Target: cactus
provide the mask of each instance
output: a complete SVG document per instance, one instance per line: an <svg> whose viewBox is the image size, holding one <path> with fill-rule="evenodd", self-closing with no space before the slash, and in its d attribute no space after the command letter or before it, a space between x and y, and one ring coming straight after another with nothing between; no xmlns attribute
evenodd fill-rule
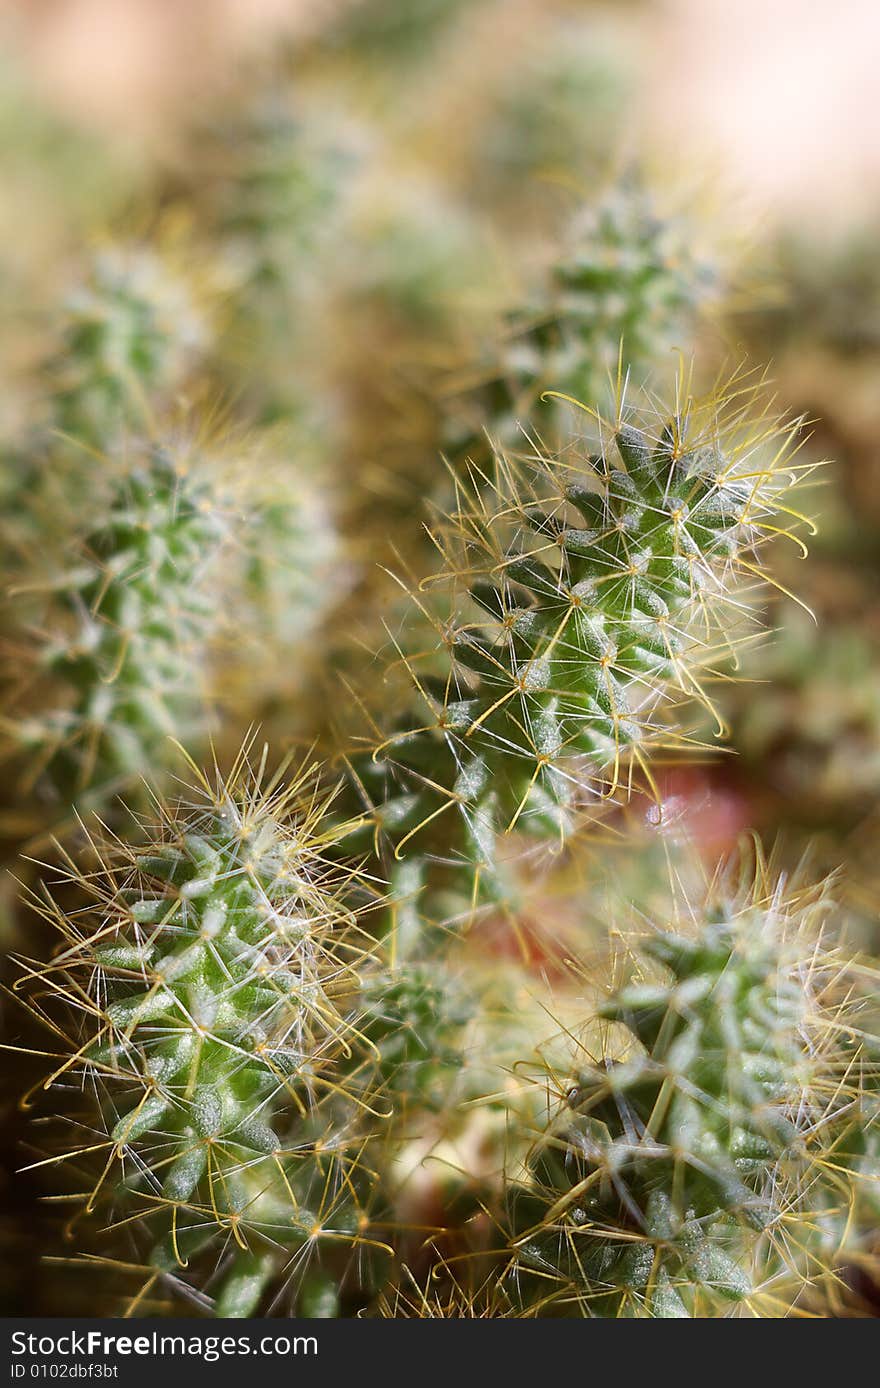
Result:
<svg viewBox="0 0 880 1388"><path fill-rule="evenodd" d="M334 523L321 486L309 473L314 447L304 456L302 437L237 439L247 480L240 486L228 459L234 426L218 450L204 422L182 422L176 399L189 380L213 372L208 323L186 281L169 273L158 254L137 246L101 251L67 300L59 349L49 363L44 425L4 460L4 537L16 558L10 566L8 701L4 754L27 760L20 787L67 813L74 805L106 811L116 793L167 762L168 738L177 737L197 752L204 744L218 696L229 701L247 677L250 698L270 664L276 687L280 670L302 662L316 623L337 598L345 581ZM224 658L222 688L207 676L214 644L231 624L230 605L242 624ZM44 541L49 530L59 537L47 558ZM291 657L290 665L277 661L279 648Z"/></svg>
<svg viewBox="0 0 880 1388"><path fill-rule="evenodd" d="M215 164L209 158L205 169L205 196L209 199L216 232L245 270L251 282L270 289L284 283L287 273L299 273L293 251L306 249L322 228L327 213L336 200L338 176L348 161L340 148L316 148L303 119L280 86L271 86L265 95L235 117L234 131L226 124L203 133L212 146Z"/></svg>
<svg viewBox="0 0 880 1388"><path fill-rule="evenodd" d="M676 224L656 217L647 195L637 186L623 185L597 207L586 207L575 221L570 235L571 249L552 266L545 287L511 316L501 340L490 346L486 361L471 372L481 384L466 394L451 396L446 442L453 453L474 458L486 457L485 434L495 446L522 445L521 426L526 420L545 448L555 448L568 431L559 405L538 406L543 391L551 391L594 406L608 396L610 380L633 373L637 384L674 347L689 348L696 311L713 287L714 273L691 255Z"/></svg>
<svg viewBox="0 0 880 1388"><path fill-rule="evenodd" d="M437 41L442 41L447 27L452 27L461 14L464 0L414 0L404 8L392 0L359 0L356 4L343 6L333 25L329 28L325 41L331 46L381 57L381 61L395 71L399 65L407 67L431 54Z"/></svg>
<svg viewBox="0 0 880 1388"><path fill-rule="evenodd" d="M423 351L425 342L448 333L461 304L485 286L494 269L480 225L434 181L401 183L396 170L392 170L356 209L354 232L359 241L359 255L350 272L355 303L365 303L380 311L378 331L399 336L411 332L418 350Z"/></svg>
<svg viewBox="0 0 880 1388"><path fill-rule="evenodd" d="M377 1303L376 1316L381 1319L468 1319L519 1318L517 1310L513 1309L496 1282L482 1288L474 1295L457 1284L447 1294L429 1286L422 1286L410 1273L404 1286L383 1295Z"/></svg>
<svg viewBox="0 0 880 1388"><path fill-rule="evenodd" d="M132 424L142 424L174 399L205 356L210 340L210 324L191 286L192 280L178 273L148 244L110 245L97 250L80 284L71 291L64 306L64 329L55 359L46 368L55 388L51 408L51 425L83 446L107 450L124 438Z"/></svg>
<svg viewBox="0 0 880 1388"><path fill-rule="evenodd" d="M206 709L201 683L207 642L223 612L216 599L217 563L230 523L207 471L181 451L158 446L147 449L115 482L82 541L63 556L67 567L45 581L49 601L18 665L19 687L12 700L7 730L11 753L25 756L24 783L67 813L73 805L108 807L114 794L166 759L165 746L171 736L199 742L205 733Z"/></svg>
<svg viewBox="0 0 880 1388"><path fill-rule="evenodd" d="M193 277L178 272L169 246L134 242L99 246L64 295L59 327L30 388L38 393L27 426L6 443L0 463L0 493L3 501L2 540L18 552L44 541L46 512L85 506L92 490L96 456L115 455L172 411L185 389L203 370L212 336L206 297L193 289Z"/></svg>
<svg viewBox="0 0 880 1388"><path fill-rule="evenodd" d="M323 626L351 583L354 567L346 558L329 492L320 475L321 457L302 425L275 435L273 430L255 440L247 493L249 513L241 530L240 596L246 619L234 639L240 651L225 659L232 679L247 685L241 696L253 702L255 690L299 691L306 683L310 669L321 650L319 639Z"/></svg>
<svg viewBox="0 0 880 1388"><path fill-rule="evenodd" d="M297 407L303 369L310 367L309 349L296 351L296 371L291 371L291 345L302 348L309 334L314 293L313 270L318 245L326 245L338 221L350 173L357 165L356 143L331 109L317 116L293 98L282 76L263 72L261 94L228 113L199 123L192 133L189 174L184 170L182 187L171 180L170 195L182 199L194 217L196 235L202 238L228 287L228 310L219 343L220 353L237 396L246 384L253 411L266 421L288 416ZM187 188L187 176L196 180Z"/></svg>
<svg viewBox="0 0 880 1388"><path fill-rule="evenodd" d="M168 436L165 443L129 446L129 458L104 494L94 499L91 529L83 536L71 535L54 569L29 555L11 592L15 636L6 670L10 693L4 726L6 755L22 764L21 788L63 817L74 807L108 813L121 790L130 796L139 778L149 773L155 785L172 754L172 738L198 753L215 725L217 707L288 692L304 680L313 631L344 589L348 571L339 553L337 532L323 493L300 460L276 456L274 441L256 439L230 460L182 437ZM231 468L244 458L252 469L241 484ZM71 490L85 484L78 469Z"/></svg>
<svg viewBox="0 0 880 1388"><path fill-rule="evenodd" d="M564 843L585 808L627 777L627 763L644 761L652 746L670 740L668 706L702 692L698 667L719 658L727 606L749 608L739 579L760 573L753 557L790 478L783 464L796 431L755 406L752 390L697 402L683 391L671 417L659 427L623 418L595 458L539 463L530 476L499 458L495 477L477 476L473 494L438 540L446 564L441 579L453 587L449 617L441 623L433 665L410 662L422 706L353 767L356 787L395 881L401 948L411 948L420 937L419 918L445 925L468 920L475 906L510 893L499 842L514 831L537 842ZM406 635L397 641L407 657Z"/></svg>
<svg viewBox="0 0 880 1388"><path fill-rule="evenodd" d="M541 1298L547 1315L671 1317L723 1315L742 1305L752 1314L784 1314L807 1281L825 1274L825 1264L809 1246L826 1199L840 1197L841 1182L834 1171L835 1136L851 1123L851 1070L841 1036L847 1029L845 1015L822 997L840 963L823 954L814 919L823 902L788 900L758 876L753 891L732 895L720 881L692 928L656 929L638 944L641 978L616 989L597 1011L627 1042L617 1048L609 1036L595 1062L585 1046L565 1090L561 1111L534 1149L528 1180L511 1189L512 1252L508 1283L523 1300Z"/></svg>
<svg viewBox="0 0 880 1388"><path fill-rule="evenodd" d="M451 972L416 966L403 970L382 970L367 980L362 997L363 1014L360 1025L364 1037L376 1047L376 1064L369 1077L379 1093L392 1096L395 1116L405 1124L409 1111L442 1111L449 1099L450 1088L462 1063L464 1029L477 1011L478 1001Z"/></svg>
<svg viewBox="0 0 880 1388"><path fill-rule="evenodd" d="M253 1309L268 1281L279 1278L312 1316L340 1293L348 1250L362 1242L368 1182L358 1163L358 1104L348 1099L337 1075L340 1056L354 1073L353 1051L361 1042L352 1014L363 947L349 904L350 876L325 864L324 799L315 771L304 770L287 784L264 776L266 751L253 771L244 750L229 777L200 778L192 804L161 807L161 821L140 846L96 843L101 870L83 877L69 858L69 878L86 896L86 904L69 915L48 893L40 908L61 934L61 949L49 964L26 964L25 981L48 989L67 1011L51 1023L63 1050L44 1088L62 1094L62 1110L69 1114L70 1075L76 1074L89 1141L79 1148L82 1126L69 1127L64 1158L76 1167L87 1155L98 1162L91 1187L80 1198L86 1215L100 1211L110 1227L146 1249L145 1283L180 1281L189 1263L219 1315L244 1316Z"/></svg>
<svg viewBox="0 0 880 1388"><path fill-rule="evenodd" d="M868 1275L876 1277L877 1231L880 1215L880 1030L876 1013L877 979L876 968L868 968L858 987L848 980L853 996L857 999L842 1047L846 1064L847 1091L851 1101L827 1143L829 1167L834 1179L825 1193L824 1207L816 1218L814 1257L830 1269L862 1268ZM833 1305L843 1300L836 1279L826 1283L827 1302Z"/></svg>

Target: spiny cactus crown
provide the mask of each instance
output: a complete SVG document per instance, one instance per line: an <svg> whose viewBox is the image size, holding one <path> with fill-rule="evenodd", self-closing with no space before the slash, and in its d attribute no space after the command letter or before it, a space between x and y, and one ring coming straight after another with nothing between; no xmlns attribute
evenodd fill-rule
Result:
<svg viewBox="0 0 880 1388"><path fill-rule="evenodd" d="M285 791L248 774L242 762L230 780L201 786L201 805L166 812L164 825L139 849L111 848L101 873L81 882L97 900L71 918L51 903L44 913L61 929L67 947L39 972L72 1007L71 1052L52 1081L78 1070L93 1132L106 1124L107 1137L96 1145L106 1163L85 1205L110 1204L110 1221L137 1222L149 1232L151 1278L176 1274L198 1253L213 1255L217 1313L247 1315L268 1279L295 1262L300 1283L321 1242L356 1241L360 1226L346 1146L349 1114L339 1117L334 1059L351 1053L355 1032L344 1003L356 991L357 931L344 899L346 880L325 867L316 827L324 808L308 772ZM300 818L290 821L291 800L300 800Z"/></svg>
<svg viewBox="0 0 880 1388"><path fill-rule="evenodd" d="M566 1093L565 1110L538 1145L531 1164L531 1185L512 1200L516 1236L511 1277L524 1293L572 1315L681 1316L712 1314L760 1294L773 1275L781 1297L786 1276L798 1283L799 1202L804 1196L816 1214L817 1155L808 1150L834 1106L847 1107L822 1059L816 989L823 973L817 956L805 967L808 951L786 941L785 910L770 904L721 904L708 912L697 934L656 932L640 944L643 961L663 966L666 976L622 987L599 1009L599 1016L626 1029L630 1046L582 1068Z"/></svg>
<svg viewBox="0 0 880 1388"><path fill-rule="evenodd" d="M454 579L452 609L431 667L411 666L424 706L356 767L362 797L398 860L436 859L464 870L463 895L471 904L498 891L497 837L513 830L557 842L568 834L585 798L604 793L619 777L625 754L638 756L664 736L664 704L701 691L697 674L718 641L718 614L739 571L752 572L750 555L787 479L775 469L791 435L784 432L776 456L759 461L759 451L779 430L766 418L743 429L743 402L736 399L685 403L657 436L625 422L602 453L580 466L548 462L527 483L501 460L496 481L479 480L472 503L440 540L446 562L442 580Z"/></svg>

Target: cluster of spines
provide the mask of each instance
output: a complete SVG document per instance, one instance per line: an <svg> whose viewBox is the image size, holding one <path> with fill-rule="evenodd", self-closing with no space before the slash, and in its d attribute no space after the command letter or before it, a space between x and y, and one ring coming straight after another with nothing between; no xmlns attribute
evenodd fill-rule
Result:
<svg viewBox="0 0 880 1388"><path fill-rule="evenodd" d="M440 637L427 661L408 660L422 705L354 769L362 806L389 850L393 873L406 875L406 896L419 891L430 863L458 870L459 912L508 891L499 866L498 839L513 832L556 845L567 838L588 801L607 794L656 745L672 739L668 709L678 701L704 696L699 671L724 653L723 619L758 572L753 557L792 477L784 464L795 430L763 414L751 420L751 391L697 402L683 393L673 415L656 433L626 421L582 464L537 461L529 473L500 457L494 477L475 473L474 495L438 539L445 562L439 581L453 587L450 614L437 623Z"/></svg>
<svg viewBox="0 0 880 1388"><path fill-rule="evenodd" d="M876 1274L876 1231L880 1222L880 1046L876 1014L877 970L861 968L858 983L848 979L851 1014L841 1039L839 1070L841 1084L845 1085L850 1100L828 1141L828 1164L834 1179L824 1191L824 1208L816 1212L814 1234L814 1257L830 1268L864 1267L870 1278ZM831 1284L828 1289L835 1294L838 1289Z"/></svg>
<svg viewBox="0 0 880 1388"><path fill-rule="evenodd" d="M710 902L690 930L656 931L638 944L643 978L617 989L597 1012L612 1028L603 1055L588 1063L586 1053L566 1083L560 1113L536 1145L527 1180L511 1189L512 1257L506 1276L513 1296L540 1301L549 1315L677 1317L726 1314L743 1305L753 1314L786 1314L810 1280L826 1273L814 1236L826 1200L846 1184L835 1173L835 1140L848 1124L853 1092L845 1077L843 1014L822 1006L835 966L805 924L818 902L802 917L781 896Z"/></svg>
<svg viewBox="0 0 880 1388"><path fill-rule="evenodd" d="M360 1041L354 1010L363 945L347 902L348 878L327 866L321 824L326 805L313 773L305 772L285 788L250 771L242 760L230 778L200 784L198 803L164 810L162 823L135 849L115 841L99 848L100 871L73 878L92 900L68 915L48 895L41 908L62 934L62 949L49 964L25 963L27 990L37 1015L48 1017L62 1049L44 1088L69 1096L72 1075L88 1110L81 1127L92 1139L63 1157L74 1166L97 1157L97 1177L81 1201L86 1213L98 1210L147 1255L140 1298L158 1281L183 1281L188 1264L200 1264L217 1315L249 1315L272 1278L306 1301L304 1314L326 1314L332 1292L336 1306L349 1252L365 1241L369 1181L359 1166L358 1118L366 1101L348 1096L338 1070L355 1075ZM60 1019L48 997L68 1009Z"/></svg>

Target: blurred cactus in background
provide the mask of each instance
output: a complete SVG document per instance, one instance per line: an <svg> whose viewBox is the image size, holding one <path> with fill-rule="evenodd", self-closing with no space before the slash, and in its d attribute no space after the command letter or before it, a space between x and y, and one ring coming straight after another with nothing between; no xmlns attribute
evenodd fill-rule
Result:
<svg viewBox="0 0 880 1388"><path fill-rule="evenodd" d="M78 443L105 449L124 435L124 426L150 408L153 413L172 402L203 359L211 337L206 315L192 295L191 284L180 270L176 275L148 245L128 248L110 245L96 254L86 279L71 292L64 307L67 328L46 371L55 388L51 402L52 426Z"/></svg>
<svg viewBox="0 0 880 1388"><path fill-rule="evenodd" d="M415 0L403 8L391 0L356 0L355 4L345 4L327 36L328 44L363 55L378 54L382 62L405 63L425 54L443 34L444 27L459 18L464 7L463 0Z"/></svg>
<svg viewBox="0 0 880 1388"><path fill-rule="evenodd" d="M207 644L223 610L216 599L218 557L232 521L211 489L210 474L199 476L198 461L157 446L125 470L107 499L104 516L93 495L93 527L68 555L68 569L45 577L46 600L35 619L41 637L26 651L16 651L19 688L13 706L23 712L8 730L24 761L23 784L58 802L63 814L75 806L108 809L111 796L149 770L154 774L172 735L199 744L205 736L204 662ZM48 690L41 700L41 682Z"/></svg>
<svg viewBox="0 0 880 1388"><path fill-rule="evenodd" d="M359 159L358 138L330 103L319 115L297 100L281 75L259 74L260 91L249 91L193 128L168 173L168 194L193 220L193 239L217 264L218 279L226 285L226 306L218 346L225 376L237 395L247 394L253 411L264 421L286 415L301 400L303 368L311 374L313 364L303 346L320 289L311 267L335 245L341 255L342 243L334 236Z"/></svg>
<svg viewBox="0 0 880 1388"><path fill-rule="evenodd" d="M4 249L0 262L0 280L9 314L1 335L4 357L17 349L10 330L14 323L17 337L21 331L20 315L28 315L47 287L58 285L57 272L74 245L85 234L121 215L149 180L149 172L121 140L89 130L51 106L26 76L5 44L0 59L0 143L5 171L0 210Z"/></svg>
<svg viewBox="0 0 880 1388"><path fill-rule="evenodd" d="M11 314L0 336L8 387L1 414L3 884L0 890L5 1082L0 1254L23 1270L0 1290L20 1313L486 1319L863 1315L872 1309L880 1250L876 817L880 740L870 584L877 568L875 267L870 254L824 258L804 240L779 247L768 293L729 292L759 278L720 252L731 231L685 212L680 180L636 136L639 6L343 0L198 81L135 159L8 82L0 101L0 144L11 153L13 199L31 162L40 174L27 216L45 227L0 254Z"/></svg>
<svg viewBox="0 0 880 1388"><path fill-rule="evenodd" d="M607 177L610 163L621 156L616 140L630 86L625 40L596 15L563 14L559 23L550 22L526 56L526 61L509 70L479 131L476 155L481 175L492 194L504 203L518 191L544 184L580 182Z"/></svg>
<svg viewBox="0 0 880 1388"><path fill-rule="evenodd" d="M574 452L520 472L500 459L494 476L475 474L473 491L436 539L445 563L435 582L451 590L451 606L438 617L435 658L408 649L402 633L396 643L410 671L418 702L411 715L353 767L363 814L389 855L386 870L410 904L436 924L465 926L476 908L505 895L497 843L514 832L559 847L574 833L579 816L625 781L655 748L675 741L669 707L703 693L699 669L723 661L725 609L747 607L756 567L753 554L789 480L785 465L793 432L756 407L745 383L733 382L728 393L697 402L683 386L670 415L639 422L625 413L613 432L598 434L598 451L580 462ZM458 893L434 906L416 905L417 895L437 875L462 878ZM419 933L402 947L421 948Z"/></svg>
<svg viewBox="0 0 880 1388"><path fill-rule="evenodd" d="M132 243L106 246L97 251L64 295L58 322L45 323L54 339L25 387L31 395L31 416L5 441L0 480L6 508L2 522L6 544L16 544L23 534L43 538L33 519L39 505L63 505L63 487L84 488L89 455L124 450L132 433L148 431L170 412L202 367L211 337L207 305L199 302L190 277L175 269L160 246Z"/></svg>
<svg viewBox="0 0 880 1388"><path fill-rule="evenodd" d="M475 378L488 377L469 395L456 400L462 419L451 417L449 445L471 457L483 452L483 430L494 445L518 447L526 419L537 430L537 447L558 448L563 425L539 401L546 390L595 407L604 403L631 378L637 387L665 360L673 346L687 352L694 339L696 315L713 288L713 271L692 256L679 226L655 215L648 195L636 186L624 185L597 206L583 209L570 231L568 253L551 266L545 287L513 314L484 368L474 368Z"/></svg>

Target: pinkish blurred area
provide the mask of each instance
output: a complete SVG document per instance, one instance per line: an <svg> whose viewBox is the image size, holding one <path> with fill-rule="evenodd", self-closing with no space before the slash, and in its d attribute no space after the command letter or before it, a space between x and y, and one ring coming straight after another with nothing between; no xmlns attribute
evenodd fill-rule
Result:
<svg viewBox="0 0 880 1388"><path fill-rule="evenodd" d="M818 236L872 213L880 192L880 139L877 134L875 87L880 45L880 6L873 0L774 0L659 0L609 5L580 2L564 7L576 14L595 12L619 27L638 73L630 115L639 152L689 168L742 201L753 216L810 224ZM152 134L258 49L284 38L305 41L365 0L148 0L4 0L1 6L16 52L47 97L84 120L140 136ZM524 7L520 0L472 0L466 8L497 36L497 52L503 59L510 38L510 62L524 60L515 36Z"/></svg>

